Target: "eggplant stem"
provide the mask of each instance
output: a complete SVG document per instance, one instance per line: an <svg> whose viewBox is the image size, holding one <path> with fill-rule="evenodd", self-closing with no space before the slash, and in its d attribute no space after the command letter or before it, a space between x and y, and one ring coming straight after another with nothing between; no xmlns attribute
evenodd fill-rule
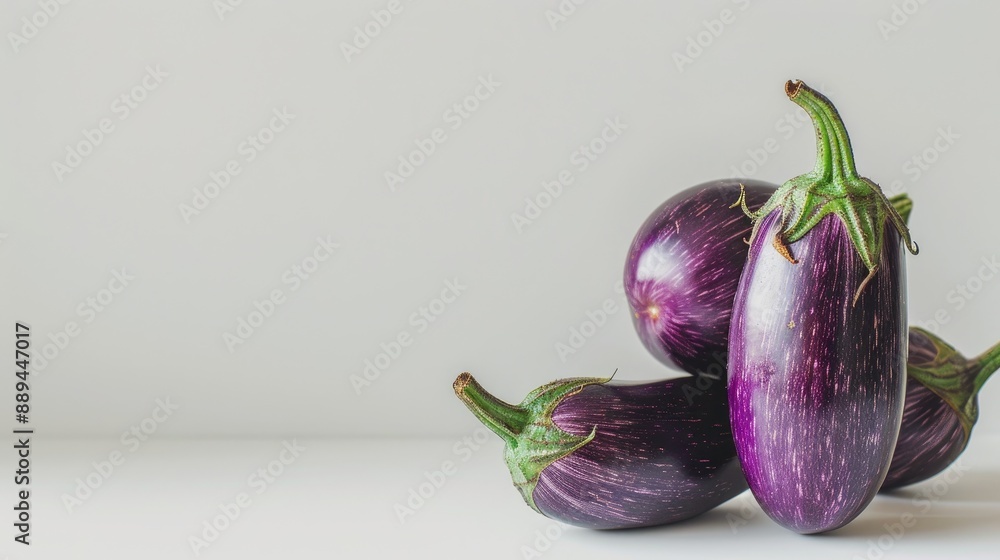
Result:
<svg viewBox="0 0 1000 560"><path fill-rule="evenodd" d="M977 393L994 373L1000 368L1000 343L998 343L971 361L977 365L979 370L974 379L974 383L975 393Z"/></svg>
<svg viewBox="0 0 1000 560"><path fill-rule="evenodd" d="M831 151L830 162L834 177L847 178L854 178L858 177L853 156L853 152L849 136L837 109L830 100L821 93L802 84L810 95L805 96L804 101L810 104L816 112L823 120L826 132L829 137Z"/></svg>
<svg viewBox="0 0 1000 560"><path fill-rule="evenodd" d="M810 115L816 134L817 155L814 171L788 180L771 199L783 207L782 243L793 244L803 237L827 215L833 212L840 218L854 247L868 271L868 275L855 291L852 307L878 270L884 229L888 225L896 229L909 252L916 255L920 249L912 240L906 223L912 204L905 195L889 199L877 184L859 175L857 171L850 138L839 112L827 97L800 81L788 81L785 86L786 96ZM784 254L776 239L775 248ZM767 206L773 205L770 199Z"/></svg>
<svg viewBox="0 0 1000 560"><path fill-rule="evenodd" d="M785 87L787 96L809 114L815 128L817 141L817 154L815 166L813 173L817 178L828 178L832 173L831 137L826 127L826 122L815 107L808 101L808 95L804 96L799 95L803 89L811 91L802 81L787 81Z"/></svg>
<svg viewBox="0 0 1000 560"><path fill-rule="evenodd" d="M497 398L484 389L469 373L465 372L459 375L453 385L456 394L476 417L505 441L508 445L517 446L517 436L522 432L530 421L529 412L521 407L510 404Z"/></svg>
<svg viewBox="0 0 1000 560"><path fill-rule="evenodd" d="M817 171L820 166L820 157L830 160L828 169L832 172L834 179L839 178L845 182L856 181L865 183L882 201L887 211L887 216L901 236L908 251L914 255L919 254L919 246L911 239L907 224L908 216L904 218L895 203L899 196L889 199L877 184L860 176L857 172L850 139L842 119L833 103L824 95L801 82L796 82L793 94L789 92L789 98L808 111L814 122L818 136L825 135L829 137L829 149L825 145L820 148L820 153L824 148L833 150L833 154L819 154L817 160ZM795 99L802 90L808 93L800 99ZM819 122L814 119L821 118L823 125L822 130ZM786 83L786 94L790 88Z"/></svg>
<svg viewBox="0 0 1000 560"><path fill-rule="evenodd" d="M586 437L563 431L551 417L556 407L566 398L579 392L590 385L598 385L608 382L608 378L572 378L557 380L537 388L528 394L519 405L513 405L496 398L485 390L467 371L458 376L453 386L457 395L476 417L505 441L504 457L513 481L526 503L535 510L541 512L534 502L533 493L543 470L553 463L571 454L594 439L597 429L596 425Z"/></svg>

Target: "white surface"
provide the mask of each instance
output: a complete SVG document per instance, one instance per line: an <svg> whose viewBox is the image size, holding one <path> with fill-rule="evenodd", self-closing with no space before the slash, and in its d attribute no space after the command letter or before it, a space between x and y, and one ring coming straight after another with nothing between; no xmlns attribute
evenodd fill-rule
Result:
<svg viewBox="0 0 1000 560"><path fill-rule="evenodd" d="M829 535L806 537L781 529L758 509L749 492L690 522L653 529L597 532L560 525L530 511L512 486L502 461L500 440L490 434L488 443L474 450L461 440L296 440L304 450L259 495L246 478L279 456L282 440L169 440L153 437L125 459L87 501L68 514L60 495L74 492L75 478L83 478L119 444L95 440L56 441L37 439L34 469L39 485L35 500L32 550L4 545L10 559L52 558L153 559L204 558L372 558L517 559L534 556L524 548L534 548L543 558L580 560L611 558L868 558L870 543L888 542L883 558L995 558L1000 539L996 531L1000 518L1000 461L992 451L1000 444L1000 437L975 437L961 460L964 470L950 486L939 477L891 497L879 496L853 524ZM219 514L218 504L233 502L239 492L249 493L252 502L210 546L195 556L188 539L203 530L203 522ZM424 472L441 469L445 460L455 463L455 471L401 524L394 509L425 481ZM899 538L886 537L885 525L897 523L908 513L916 520ZM928 509L916 501L923 495L937 498ZM558 535L547 547L538 532Z"/></svg>
<svg viewBox="0 0 1000 560"><path fill-rule="evenodd" d="M83 330L35 379L35 424L44 434L115 436L148 415L156 398L170 397L182 408L160 428L169 435L459 435L475 422L456 403L449 386L459 372L470 369L491 391L511 400L556 377L605 375L618 368L622 380L657 378L665 373L641 348L615 291L631 236L652 209L682 188L728 175L766 145L779 147L753 176L778 183L813 167L813 133L781 122L798 111L782 92L785 80L798 77L829 92L852 134L860 172L891 188L897 181L914 195L913 233L922 254L908 259L911 321L921 324L944 312L938 332L963 351L974 354L999 339L1000 280L976 280L984 259L997 254L994 164L1000 145L994 92L1000 87L1000 3L972 2L738 0L585 2L553 29L545 14L570 0L475 2L452 0L403 1L403 10L349 63L340 49L389 1L246 1L220 19L210 0L71 1L15 53L7 36L40 10L37 0L3 2L0 114L0 329L18 320L31 322L40 346L74 320ZM437 126L449 137L395 193L389 190L383 174ZM221 337L276 287L289 298L232 354ZM510 217L565 168L576 181L520 235ZM243 169L203 212L185 224L178 208L234 157ZM116 127L74 171L57 180L51 165L105 117ZM415 340L360 397L349 380L403 331ZM562 361L554 348L610 297L620 309L574 354ZM342 246L293 294L282 273L311 254L320 235ZM569 158L617 116L630 128L583 172ZM296 117L249 163L238 146L283 107ZM409 317L432 302L453 277L469 288L424 332ZM101 313L80 315L77 307L100 292L122 266L136 278ZM458 129L445 113L491 76L501 84ZM126 117L115 98L141 84L149 65L169 74ZM1000 433L1000 382L987 387L979 433ZM949 128L960 137L917 175L912 161ZM895 5L920 8L884 38L878 23L891 21ZM711 45L680 70L674 57L700 36ZM705 27L729 9L735 19L711 39ZM969 300L954 290L967 282L977 290ZM1 384L0 405L11 403L8 384Z"/></svg>

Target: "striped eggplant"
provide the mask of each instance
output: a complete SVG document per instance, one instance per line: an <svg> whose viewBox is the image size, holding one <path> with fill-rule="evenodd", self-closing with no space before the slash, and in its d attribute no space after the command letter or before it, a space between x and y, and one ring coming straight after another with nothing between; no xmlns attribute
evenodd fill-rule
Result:
<svg viewBox="0 0 1000 560"><path fill-rule="evenodd" d="M954 462L966 447L979 412L977 395L984 384L1000 367L1000 344L995 345L975 359L967 359L948 344L928 331L912 326L909 331L908 381L901 429L887 477L881 486L883 492L925 480L942 471Z"/></svg>
<svg viewBox="0 0 1000 560"><path fill-rule="evenodd" d="M663 364L694 374L724 376L732 307L739 279L747 259L746 239L751 235L752 223L732 202L745 190L745 199L751 209L762 206L778 187L762 181L726 179L709 182L686 189L665 201L643 223L635 236L627 255L624 276L624 289L636 332L645 348ZM912 202L905 193L889 200L906 221L912 208Z"/></svg>
<svg viewBox="0 0 1000 560"><path fill-rule="evenodd" d="M532 391L519 405L508 404L487 393L469 373L462 373L454 383L455 392L476 417L505 441L505 460L517 488L528 505L543 515L569 524L596 529L616 529L666 524L694 517L740 494L747 486L734 450L724 383L703 377L687 377L628 385L595 378L578 378L557 380Z"/></svg>
<svg viewBox="0 0 1000 560"><path fill-rule="evenodd" d="M649 216L635 235L627 256L624 275L626 297L632 313L634 327L646 349L663 364L690 372L724 377L730 317L739 276L746 260L747 248L744 240L750 235L752 224L742 211L732 205L744 186L748 204L755 208L764 204L778 187L762 181L728 179L709 182L689 188L668 199Z"/></svg>
<svg viewBox="0 0 1000 560"><path fill-rule="evenodd" d="M728 368L730 415L739 459L751 490L764 511L780 525L805 535L842 528L862 512L877 493L887 473L900 428L906 377L906 292L903 244L915 254L917 249L902 218L876 184L856 172L848 134L837 111L827 98L800 82L789 82L785 86L786 95L810 115L817 133L817 160L815 170L787 181L758 212L744 211L754 219L748 258L736 294L730 330Z"/></svg>
<svg viewBox="0 0 1000 560"><path fill-rule="evenodd" d="M690 324L691 309L707 309L696 302L682 308L676 304L711 294L709 302L732 301L746 258L745 244L735 244L732 239L750 234L751 225L740 210L734 218L729 201L738 194L741 184L746 187L751 208L757 206L777 188L766 183L732 180L715 181L687 189L670 198L648 217L634 239L626 265L625 289L637 332L648 351L666 365L676 366L678 362L670 356L686 355L685 371L717 373L718 358L725 355L731 307L714 307L714 313L697 314L699 328L676 328L683 323ZM888 473L880 491L886 491L925 480L947 468L965 449L979 412L976 396L980 387L1000 366L1000 344L970 361L941 339L918 327L910 327L907 372L907 387L900 432ZM905 193L889 199L906 223L912 210L912 202ZM726 257L709 259L697 258L702 253ZM683 315L676 319L662 309ZM718 336L720 326L724 331L724 338ZM698 349L695 354L685 349Z"/></svg>

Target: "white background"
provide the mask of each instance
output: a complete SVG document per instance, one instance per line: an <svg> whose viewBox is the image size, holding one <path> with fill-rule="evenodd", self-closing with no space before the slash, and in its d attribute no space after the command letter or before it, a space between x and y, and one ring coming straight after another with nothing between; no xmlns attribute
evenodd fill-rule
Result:
<svg viewBox="0 0 1000 560"><path fill-rule="evenodd" d="M151 447L175 437L436 437L453 442L479 425L452 394L452 379L466 369L497 395L511 401L556 377L605 375L617 368L619 379L651 379L670 374L642 350L616 287L634 231L658 204L688 186L739 173L778 183L812 168L815 148L812 129L779 123L805 116L782 93L785 80L796 77L828 93L848 124L860 173L910 193L916 205L910 227L922 253L908 259L911 324L926 325L971 357L1000 339L1000 276L976 280L983 261L998 257L995 196L1000 40L995 32L1000 6L983 2L908 2L891 26L895 3L862 1L563 2L564 21L557 0L492 2L402 1L402 9L357 54L343 50L388 2L251 1L223 13L209 0L146 2L79 0L64 6L24 43L10 43L40 8L35 1L6 2L2 13L0 175L0 324L30 322L37 352L74 321L81 332L33 375L32 425L47 437L96 438L93 445L66 444L81 467L52 489L54 501L119 444L120 434L149 417L159 399L169 398L179 409L158 425ZM518 229L511 218L565 168L575 180L533 223ZM232 353L223 338L276 288L288 298ZM447 139L394 191L384 177L437 127ZM610 297L619 308L580 349L562 359L555 348ZM286 270L311 255L320 236L340 246L295 292L282 279ZM628 127L585 171L571 160L572 153L601 133L608 118ZM232 159L242 171L200 212L186 220L181 210ZM377 378L357 391L351 380L403 331L413 339ZM455 278L467 288L424 331L411 318ZM251 162L239 146L283 109L295 116ZM53 170L105 118L115 127L69 173ZM977 437L1000 433L999 385L987 386ZM124 267L135 278L98 313L79 312ZM413 463L411 477L377 481L401 498L447 451ZM500 83L457 128L450 109L475 91L481 80ZM119 98L142 84L149 67L167 74L126 116ZM469 490L508 484L496 449L490 476L464 482ZM227 494L200 498L208 505L175 535L180 544ZM505 495L515 522L534 519L511 488ZM391 502L372 504L395 524ZM264 450L237 477L271 458ZM957 284L977 289L970 299L957 294ZM3 383L0 402L12 402L11 387ZM732 24L711 23L730 9ZM920 170L913 157L935 160Z"/></svg>

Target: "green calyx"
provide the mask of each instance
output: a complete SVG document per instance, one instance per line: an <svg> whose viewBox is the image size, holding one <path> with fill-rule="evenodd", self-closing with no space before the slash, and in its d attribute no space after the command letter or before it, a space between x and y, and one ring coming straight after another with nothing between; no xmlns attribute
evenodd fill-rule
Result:
<svg viewBox="0 0 1000 560"><path fill-rule="evenodd" d="M461 373L453 384L456 394L478 419L506 442L504 457L515 485L528 505L541 513L534 502L533 492L542 471L556 461L571 454L591 441L596 436L596 425L588 436L579 436L568 433L556 426L552 419L552 414L557 405L565 398L578 392L587 386L607 383L611 378L575 378L558 380L538 388L527 395L519 405L512 405L496 398L485 390L469 373Z"/></svg>
<svg viewBox="0 0 1000 560"><path fill-rule="evenodd" d="M829 214L835 214L842 220L853 243L869 273L855 292L854 302L878 270L886 220L891 221L912 254L918 254L918 246L911 240L908 228L903 218L877 184L857 173L850 141L841 117L829 99L800 81L790 81L785 84L786 95L806 111L811 118L817 135L817 156L815 168L810 172L796 177L784 183L758 211L752 212L747 208L743 194L737 202L754 222L751 241L757 233L761 220L777 208L781 208L781 230L775 237L772 244L776 250L793 264L798 264L788 245L800 239Z"/></svg>
<svg viewBox="0 0 1000 560"><path fill-rule="evenodd" d="M919 382L944 400L958 415L967 439L978 418L979 413L977 396L983 385L1000 367L1000 342L976 358L967 359L954 348L930 332L917 327L911 327L911 330L919 332L929 339L935 346L934 358L929 363L915 363L911 361L907 365L907 375Z"/></svg>
<svg viewBox="0 0 1000 560"><path fill-rule="evenodd" d="M908 224L913 207L913 202L906 193L901 193L890 198L889 201L899 214L903 220L904 224Z"/></svg>

